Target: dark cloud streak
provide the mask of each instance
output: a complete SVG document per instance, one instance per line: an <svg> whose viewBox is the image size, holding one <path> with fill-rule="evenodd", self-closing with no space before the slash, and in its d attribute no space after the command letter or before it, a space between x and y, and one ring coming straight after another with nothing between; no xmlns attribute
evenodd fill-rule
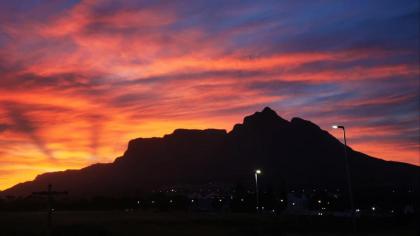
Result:
<svg viewBox="0 0 420 236"><path fill-rule="evenodd" d="M47 147L46 142L41 136L38 131L38 129L34 121L20 108L18 104L11 102L1 104L6 111L7 111L9 119L11 119L13 123L14 130L18 131L18 132L26 134L32 142L49 160L54 161L56 160L51 150Z"/></svg>

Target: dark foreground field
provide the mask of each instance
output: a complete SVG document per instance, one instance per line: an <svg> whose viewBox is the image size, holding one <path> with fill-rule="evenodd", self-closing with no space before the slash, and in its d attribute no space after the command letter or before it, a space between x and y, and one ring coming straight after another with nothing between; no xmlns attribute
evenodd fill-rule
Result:
<svg viewBox="0 0 420 236"><path fill-rule="evenodd" d="M373 236L380 235L396 235L400 236L407 235L418 235L415 222L405 219L365 219L358 223L358 231L352 234L347 231L350 227L349 222L341 219L324 217L317 218L299 217L288 217L248 214L221 213L217 214L207 213L162 213L140 212L54 212L54 225L52 235L58 236L63 235L73 236L84 235L99 235L103 236L112 235L151 235L155 236L166 235L197 235L201 236L212 235L227 235L231 236L240 235L351 235L369 235ZM13 235L19 236L46 235L46 214L42 212L8 213L2 212L0 216L0 236Z"/></svg>

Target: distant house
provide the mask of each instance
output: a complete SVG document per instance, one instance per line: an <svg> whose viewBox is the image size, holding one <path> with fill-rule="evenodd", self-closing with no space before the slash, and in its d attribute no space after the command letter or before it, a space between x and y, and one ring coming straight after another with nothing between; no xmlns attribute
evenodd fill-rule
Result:
<svg viewBox="0 0 420 236"><path fill-rule="evenodd" d="M287 194L287 204L286 208L284 212L285 214L300 215L310 214L312 213L308 211L309 203L309 199L305 193L298 193L292 192Z"/></svg>
<svg viewBox="0 0 420 236"><path fill-rule="evenodd" d="M225 201L224 197L217 193L192 193L187 196L191 200L189 209L195 211L213 211L221 209L225 209L227 205Z"/></svg>
<svg viewBox="0 0 420 236"><path fill-rule="evenodd" d="M415 213L413 205L405 205L403 211L404 215L411 215Z"/></svg>

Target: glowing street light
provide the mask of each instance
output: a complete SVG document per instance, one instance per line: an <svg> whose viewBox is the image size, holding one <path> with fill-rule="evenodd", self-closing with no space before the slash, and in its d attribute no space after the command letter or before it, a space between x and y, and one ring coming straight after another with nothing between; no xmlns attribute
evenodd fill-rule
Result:
<svg viewBox="0 0 420 236"><path fill-rule="evenodd" d="M333 125L332 128L337 129L341 129L343 130L344 144L344 154L346 171L348 188L350 205L351 209L352 218L354 231L356 230L356 225L354 213L355 213L353 195L352 189L351 178L349 163L347 153L347 149L346 132L345 127L341 125Z"/></svg>
<svg viewBox="0 0 420 236"><path fill-rule="evenodd" d="M259 196L258 181L258 175L262 174L262 171L260 169L256 169L258 170L255 170L255 175L256 191L256 207L258 213L259 210Z"/></svg>

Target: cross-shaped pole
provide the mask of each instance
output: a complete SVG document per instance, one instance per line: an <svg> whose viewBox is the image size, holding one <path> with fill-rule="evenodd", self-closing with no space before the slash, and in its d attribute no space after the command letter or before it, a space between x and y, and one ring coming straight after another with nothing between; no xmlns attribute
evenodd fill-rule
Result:
<svg viewBox="0 0 420 236"><path fill-rule="evenodd" d="M48 185L48 189L47 191L35 192L31 193L34 195L40 195L47 196L48 198L48 205L47 224L47 234L50 235L51 235L52 223L52 212L53 210L52 205L53 201L53 197L57 195L65 195L69 193L65 192L52 191L52 185L50 184Z"/></svg>

